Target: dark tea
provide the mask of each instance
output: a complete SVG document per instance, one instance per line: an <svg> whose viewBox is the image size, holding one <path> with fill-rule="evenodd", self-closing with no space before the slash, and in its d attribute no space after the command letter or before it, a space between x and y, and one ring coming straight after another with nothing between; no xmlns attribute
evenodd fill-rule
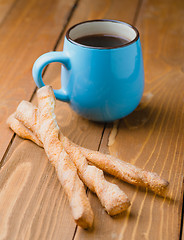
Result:
<svg viewBox="0 0 184 240"><path fill-rule="evenodd" d="M75 43L76 42L83 45L88 46L94 47L107 48L116 47L124 45L128 43L130 41L126 39L119 36L109 35L99 34L95 34L93 35L89 35L80 37L76 39L75 38Z"/></svg>

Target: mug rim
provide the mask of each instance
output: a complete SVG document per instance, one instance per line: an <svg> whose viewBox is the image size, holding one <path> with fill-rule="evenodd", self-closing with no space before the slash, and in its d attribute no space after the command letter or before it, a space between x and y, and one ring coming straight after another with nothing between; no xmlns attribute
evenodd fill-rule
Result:
<svg viewBox="0 0 184 240"><path fill-rule="evenodd" d="M128 23L121 21L109 19L96 19L92 20L89 20L81 22L78 23L69 28L66 33L66 39L73 44L83 47L93 49L98 49L102 50L113 49L125 47L132 44L138 40L139 38L139 32L136 27ZM71 38L69 35L71 30L78 26L79 25L86 23L90 23L91 22L110 22L119 23L125 25L126 25L134 30L136 34L135 38L127 43L120 45L112 47L98 47L90 46L79 43L72 39Z"/></svg>

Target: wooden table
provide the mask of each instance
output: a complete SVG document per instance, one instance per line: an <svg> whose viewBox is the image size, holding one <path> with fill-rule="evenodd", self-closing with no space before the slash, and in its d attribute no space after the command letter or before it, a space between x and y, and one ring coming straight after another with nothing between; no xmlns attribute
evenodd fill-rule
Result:
<svg viewBox="0 0 184 240"><path fill-rule="evenodd" d="M169 240L184 239L182 235L183 176L184 170L184 29L184 0L92 0L0 0L0 142L0 239L45 239L64 239L68 240L99 239L131 240L138 239ZM170 182L170 189L171 199L159 197L143 189L134 187L110 176L105 176L108 180L115 183L128 194L132 204L129 210L113 218L107 215L101 206L96 196L89 191L87 192L95 215L94 229L89 232L77 227L72 218L68 202L53 168L48 161L43 149L28 141L23 140L16 136L6 125L6 119L13 112L20 101L24 99L36 103L36 87L31 74L32 66L37 57L46 52L53 50L62 50L64 34L71 25L81 21L99 18L106 18L120 20L133 24L139 29L142 43L145 69L145 90L140 106L130 115L119 122L118 131L114 144L110 147L107 146L109 135L112 129L113 124L100 124L88 121L75 114L67 104L57 101L56 113L59 124L64 134L76 143L89 148L113 155L151 171L155 171ZM59 87L60 69L60 64L51 64L44 73L44 81L54 87Z"/></svg>

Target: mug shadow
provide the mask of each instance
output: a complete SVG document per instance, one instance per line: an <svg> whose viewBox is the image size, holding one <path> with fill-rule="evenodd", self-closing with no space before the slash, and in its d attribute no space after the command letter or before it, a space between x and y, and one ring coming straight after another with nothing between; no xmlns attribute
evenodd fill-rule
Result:
<svg viewBox="0 0 184 240"><path fill-rule="evenodd" d="M160 122L164 119L167 123L169 120L169 124L172 124L173 120L173 116L175 116L177 110L170 105L168 105L165 101L162 105L162 107L158 100L157 102L151 102L148 104L143 103L145 102L141 102L138 106L132 113L125 117L120 119L120 121L119 128L124 129L124 128L132 130L137 130L135 129L143 128L146 130L152 129L154 127L155 131L156 130L161 127L160 126ZM179 130L179 126L180 118L182 114L182 111L180 116L179 116L175 119L175 123L176 131ZM111 122L109 126L113 124Z"/></svg>
<svg viewBox="0 0 184 240"><path fill-rule="evenodd" d="M149 105L143 108L142 107L140 104L134 111L127 116L120 119L119 120L118 129L127 129L131 130L131 134L133 129L134 130L141 128L144 128L145 130L153 127L154 124L157 119L159 113L159 118L162 118L165 113L166 115L166 119L169 114L169 113L164 110L160 111L159 106L154 107L150 106ZM89 121L94 124L102 127L105 126L105 128L109 128L109 129L113 127L113 121L111 122L105 122Z"/></svg>

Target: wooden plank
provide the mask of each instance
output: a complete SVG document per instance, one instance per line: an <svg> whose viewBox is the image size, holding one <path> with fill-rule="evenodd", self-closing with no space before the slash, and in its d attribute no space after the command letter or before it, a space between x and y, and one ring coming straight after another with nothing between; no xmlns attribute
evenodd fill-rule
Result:
<svg viewBox="0 0 184 240"><path fill-rule="evenodd" d="M184 220L183 222L184 218L184 195L183 193L183 198L182 211L182 224L181 235L180 238L181 236L180 240L184 240ZM183 190L184 188L184 178L183 180Z"/></svg>
<svg viewBox="0 0 184 240"><path fill-rule="evenodd" d="M75 0L66 1L64 0L43 0L39 1L33 0L26 1L20 0L14 6L11 10L11 14L7 15L0 28L0 50L1 54L0 73L0 84L1 88L0 99L0 130L1 134L0 139L0 158L1 160L12 137L12 133L6 126L5 122L10 113L12 113L19 102L23 99L29 100L32 95L35 88L35 84L33 80L31 71L33 63L39 55L53 49L58 38L66 23L75 2Z"/></svg>
<svg viewBox="0 0 184 240"><path fill-rule="evenodd" d="M16 0L5 0L7 1L3 0L0 0L0 24L2 24L2 23L7 16L10 12L11 10L14 6L14 4L18 1Z"/></svg>
<svg viewBox="0 0 184 240"><path fill-rule="evenodd" d="M96 218L95 227L99 230L92 232L88 239L129 239L133 240L138 239L179 239L181 219L181 210L183 195L183 180L184 164L183 159L184 151L183 146L184 112L183 99L184 77L183 70L184 50L183 39L184 35L183 26L184 14L183 16L184 1L153 1L149 0L144 2L143 6L139 15L137 25L140 32L143 49L146 82L145 91L141 104L132 114L120 121L117 137L114 144L108 149L107 144L111 126L106 129L104 135L100 149L103 152L110 152L110 154L116 156L145 169L158 172L161 176L169 180L170 184L169 191L172 199L160 198L149 192L134 187L108 176L108 179L118 184L128 195L132 203L131 208L125 213L120 216L108 219L106 214L99 210L99 203L91 193L90 197ZM84 239L87 235L84 231L79 239Z"/></svg>

